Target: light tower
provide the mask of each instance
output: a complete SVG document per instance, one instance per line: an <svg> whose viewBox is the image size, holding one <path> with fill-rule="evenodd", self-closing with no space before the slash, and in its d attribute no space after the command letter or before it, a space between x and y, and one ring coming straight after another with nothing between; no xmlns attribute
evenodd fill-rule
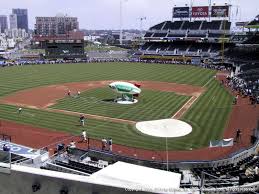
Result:
<svg viewBox="0 0 259 194"><path fill-rule="evenodd" d="M123 12L122 14L123 10L123 1L126 2L127 0L120 0L120 45L122 45L122 38L123 30L122 32L123 18Z"/></svg>
<svg viewBox="0 0 259 194"><path fill-rule="evenodd" d="M143 34L143 21L146 20L146 17L141 17L139 18L138 18L140 22L140 31L142 37Z"/></svg>

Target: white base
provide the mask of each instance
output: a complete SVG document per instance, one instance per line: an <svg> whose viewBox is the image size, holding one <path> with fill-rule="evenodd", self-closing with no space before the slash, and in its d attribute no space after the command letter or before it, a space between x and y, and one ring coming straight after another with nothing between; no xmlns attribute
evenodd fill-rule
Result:
<svg viewBox="0 0 259 194"><path fill-rule="evenodd" d="M162 119L164 120L159 120L149 121L139 122L136 124L136 128L141 132L148 135L158 137L180 137L185 136L192 132L192 126L185 122L179 120L173 119Z"/></svg>
<svg viewBox="0 0 259 194"><path fill-rule="evenodd" d="M118 99L114 102L120 104L124 104L128 105L137 103L139 101L136 99L133 100L135 101L128 101L120 99Z"/></svg>

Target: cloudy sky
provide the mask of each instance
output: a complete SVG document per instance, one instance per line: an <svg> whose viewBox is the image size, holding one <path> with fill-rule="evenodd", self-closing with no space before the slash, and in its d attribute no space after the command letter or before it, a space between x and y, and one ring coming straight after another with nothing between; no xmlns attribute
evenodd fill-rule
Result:
<svg viewBox="0 0 259 194"><path fill-rule="evenodd" d="M123 28L128 29L140 29L140 17L146 17L146 19L143 23L143 28L146 29L153 25L166 20L171 20L172 16L172 8L174 5L179 6L183 6L187 3L189 6L191 1L193 1L193 5L204 5L208 4L208 0L0 0L1 4L0 11L0 15L6 14L10 14L12 8L27 8L29 13L29 24L30 28L33 28L36 16L54 16L58 13L65 13L71 16L75 16L79 18L80 28L89 29L119 29L120 1L122 1L123 15ZM259 14L259 0L212 0L212 2L221 5L227 2L232 4L232 19L237 20L250 20ZM239 7L239 11L237 12L237 7Z"/></svg>

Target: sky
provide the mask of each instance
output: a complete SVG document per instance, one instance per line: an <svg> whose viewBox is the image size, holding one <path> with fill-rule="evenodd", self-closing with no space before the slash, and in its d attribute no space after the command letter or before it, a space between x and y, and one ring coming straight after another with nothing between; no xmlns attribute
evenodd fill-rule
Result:
<svg viewBox="0 0 259 194"><path fill-rule="evenodd" d="M27 8L29 15L29 28L34 29L35 19L36 16L54 16L60 13L68 14L70 16L78 17L80 29L86 29L90 30L99 29L119 29L120 13L120 1L122 2L122 13L123 23L122 25L124 29L140 29L141 25L140 18L146 18L142 23L142 28L147 29L153 25L157 24L163 21L172 19L172 9L174 5L179 6L183 6L186 4L190 5L192 1L194 6L203 5L208 5L208 0L4 0L0 0L0 15L10 15L12 8ZM255 16L259 14L259 0L210 0L220 6L221 4L228 3L232 5L232 13L231 17L233 21L248 21L254 19ZM237 7L239 11L237 12Z"/></svg>

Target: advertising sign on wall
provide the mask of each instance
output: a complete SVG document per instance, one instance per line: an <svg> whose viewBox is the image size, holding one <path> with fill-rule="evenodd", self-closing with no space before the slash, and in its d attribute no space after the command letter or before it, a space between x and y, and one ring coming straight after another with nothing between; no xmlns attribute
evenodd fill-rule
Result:
<svg viewBox="0 0 259 194"><path fill-rule="evenodd" d="M229 15L229 6L212 6L211 18L212 17L228 17Z"/></svg>
<svg viewBox="0 0 259 194"><path fill-rule="evenodd" d="M189 16L189 7L174 7L173 10L173 18L188 18Z"/></svg>
<svg viewBox="0 0 259 194"><path fill-rule="evenodd" d="M209 7L207 6L201 6L199 7L192 7L192 17L196 18L199 17L208 17L209 15Z"/></svg>

